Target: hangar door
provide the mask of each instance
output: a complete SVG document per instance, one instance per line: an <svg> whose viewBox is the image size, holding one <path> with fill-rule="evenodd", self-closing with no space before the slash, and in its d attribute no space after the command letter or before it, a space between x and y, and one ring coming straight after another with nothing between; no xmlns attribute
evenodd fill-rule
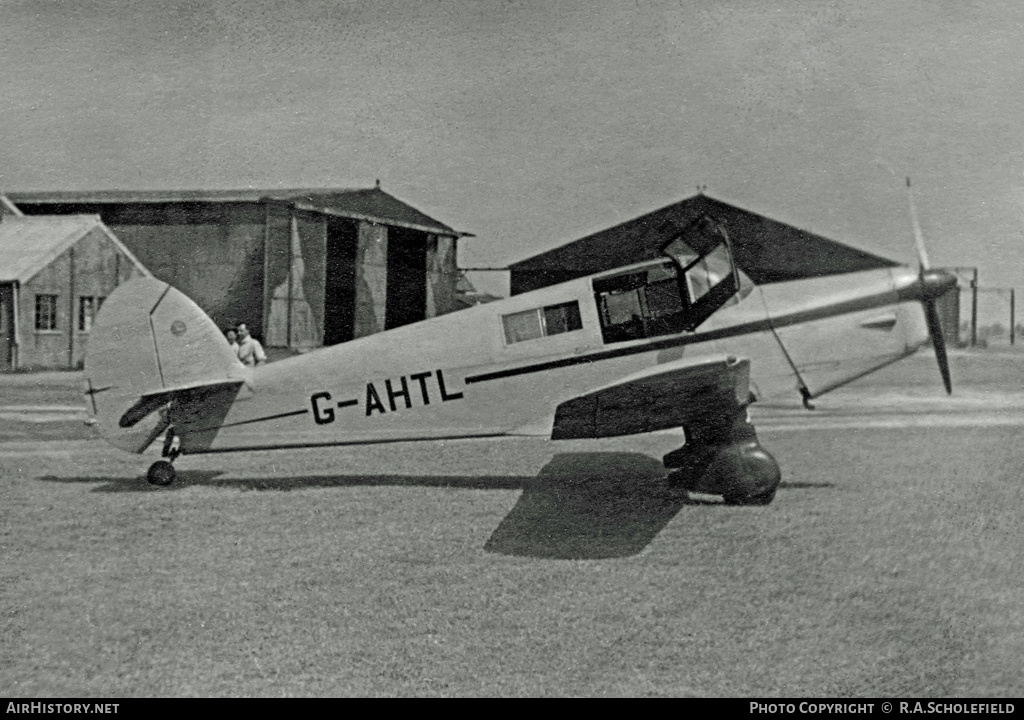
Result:
<svg viewBox="0 0 1024 720"><path fill-rule="evenodd" d="M388 236L385 329L389 329L426 319L426 307L427 233L403 228L388 227Z"/></svg>
<svg viewBox="0 0 1024 720"><path fill-rule="evenodd" d="M323 344L327 346L352 340L354 336L356 293L356 266L358 243L358 224L353 221L335 217L328 217L326 233L326 263L324 305L324 331Z"/></svg>

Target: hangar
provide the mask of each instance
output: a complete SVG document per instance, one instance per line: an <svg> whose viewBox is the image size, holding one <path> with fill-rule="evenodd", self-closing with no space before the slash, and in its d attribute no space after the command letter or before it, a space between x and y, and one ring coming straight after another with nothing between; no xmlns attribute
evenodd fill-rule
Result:
<svg viewBox="0 0 1024 720"><path fill-rule="evenodd" d="M737 265L756 284L762 284L896 266L895 262L848 246L715 199L701 193L636 218L510 265L510 291L513 295L611 269L660 257L665 246L679 230L706 214L722 223L731 241Z"/></svg>
<svg viewBox="0 0 1024 720"><path fill-rule="evenodd" d="M737 265L755 284L761 285L804 278L819 277L896 266L894 262L699 193L678 202L510 265L510 293L514 295L572 279L659 257L664 247L678 231L703 216L710 216L721 222L729 235ZM960 290L956 288L938 299L937 305L945 339L955 345L959 344Z"/></svg>
<svg viewBox="0 0 1024 720"><path fill-rule="evenodd" d="M178 191L14 192L6 195L25 215L96 213L156 277L170 283L195 300L222 328L245 321L268 347L307 349L334 344L456 310L457 239L471 234L456 231L377 187L366 189L322 189Z"/></svg>
<svg viewBox="0 0 1024 720"><path fill-rule="evenodd" d="M70 368L82 363L93 318L104 300L117 285L134 277L150 274L138 260L95 215L77 215L20 217L9 210L0 223L0 370Z"/></svg>

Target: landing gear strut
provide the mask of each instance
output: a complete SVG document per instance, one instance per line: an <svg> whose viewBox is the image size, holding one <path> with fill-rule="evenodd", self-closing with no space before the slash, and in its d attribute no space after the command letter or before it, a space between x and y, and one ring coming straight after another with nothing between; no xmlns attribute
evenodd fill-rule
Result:
<svg viewBox="0 0 1024 720"><path fill-rule="evenodd" d="M167 486L173 483L176 478L176 472L172 463L180 454L180 439L175 433L173 428L168 428L163 446L162 455L165 459L158 460L151 465L147 473L147 481L153 485L162 486Z"/></svg>
<svg viewBox="0 0 1024 720"><path fill-rule="evenodd" d="M760 444L753 426L748 420L745 405L736 409L704 418L699 422L685 426L686 445L664 456L663 461L666 467L676 469L669 477L669 484L690 491L722 495L726 505L768 505L774 497L781 475L778 463Z"/></svg>

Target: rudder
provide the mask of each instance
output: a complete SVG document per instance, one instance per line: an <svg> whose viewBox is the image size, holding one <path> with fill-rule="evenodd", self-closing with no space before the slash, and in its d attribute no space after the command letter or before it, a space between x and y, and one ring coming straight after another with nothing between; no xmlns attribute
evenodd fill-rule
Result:
<svg viewBox="0 0 1024 720"><path fill-rule="evenodd" d="M216 325L193 301L167 283L151 278L139 278L119 286L105 302L92 327L85 362L85 390L96 427L103 437L118 448L137 453L144 451L168 426L166 413L161 410L136 417L131 414L142 396L178 388L242 380L245 372Z"/></svg>

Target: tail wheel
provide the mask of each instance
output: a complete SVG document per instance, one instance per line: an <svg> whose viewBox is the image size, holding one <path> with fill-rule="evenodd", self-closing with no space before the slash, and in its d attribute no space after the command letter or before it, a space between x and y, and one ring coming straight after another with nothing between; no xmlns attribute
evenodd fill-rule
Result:
<svg viewBox="0 0 1024 720"><path fill-rule="evenodd" d="M158 486L167 486L173 483L176 477L176 472L171 462L164 460L160 460L153 463L150 467L147 473L147 479L149 483Z"/></svg>

